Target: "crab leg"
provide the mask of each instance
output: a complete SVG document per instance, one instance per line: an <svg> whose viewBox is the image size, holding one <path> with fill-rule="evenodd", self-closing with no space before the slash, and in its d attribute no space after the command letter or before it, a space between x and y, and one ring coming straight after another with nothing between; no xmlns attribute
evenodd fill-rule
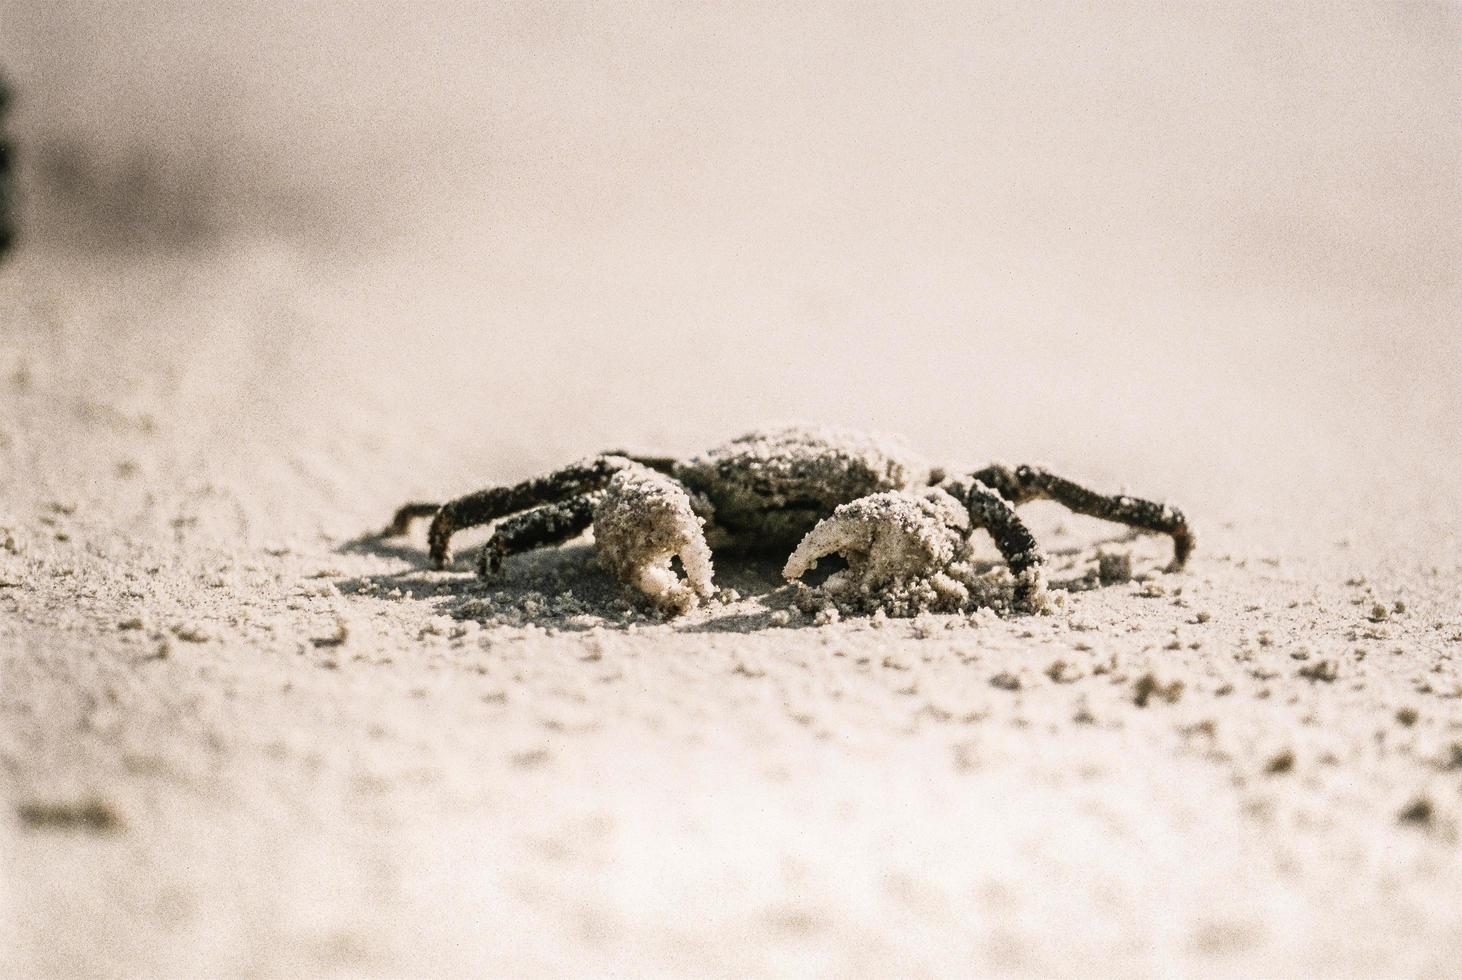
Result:
<svg viewBox="0 0 1462 980"><path fill-rule="evenodd" d="M968 507L972 526L983 528L990 534L1015 580L1014 603L1017 609L1029 611L1034 608L1044 587L1041 569L1045 559L1034 537L1005 497L977 479L967 483L960 481L947 481L939 486Z"/></svg>
<svg viewBox="0 0 1462 980"><path fill-rule="evenodd" d="M503 520L493 530L492 536L482 548L478 564L478 576L485 579L500 572L504 558L538 548L559 544L575 537L588 528L593 519L594 509L603 499L602 493L596 492L573 497L558 503L547 504Z"/></svg>
<svg viewBox="0 0 1462 980"><path fill-rule="evenodd" d="M1169 570L1176 571L1184 566L1194 547L1194 535L1183 514L1176 507L1123 494L1105 495L1036 467L1020 466L1013 470L997 465L973 474L973 478L996 490L1015 505L1042 498L1054 500L1074 512L1123 524L1147 532L1171 535L1174 543L1174 558Z"/></svg>
<svg viewBox="0 0 1462 980"><path fill-rule="evenodd" d="M428 534L430 559L437 568L444 568L451 562L450 537L458 531L476 526L546 503L552 503L604 488L615 473L637 465L624 456L603 455L518 484L486 488L450 501L438 507L422 503L409 503L398 510L387 530L388 534L404 533L414 517L434 515Z"/></svg>
<svg viewBox="0 0 1462 980"><path fill-rule="evenodd" d="M409 502L398 508L391 521L381 533L382 537L392 537L406 534L410 529L412 521L416 519L433 516L440 508L441 504L432 502Z"/></svg>

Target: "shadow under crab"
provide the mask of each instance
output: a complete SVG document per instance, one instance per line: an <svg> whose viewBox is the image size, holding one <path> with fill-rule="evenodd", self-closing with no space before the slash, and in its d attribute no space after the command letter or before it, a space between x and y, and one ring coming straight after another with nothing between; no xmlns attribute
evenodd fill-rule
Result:
<svg viewBox="0 0 1462 980"><path fill-rule="evenodd" d="M609 452L521 484L488 488L441 504L411 503L400 508L382 536L404 535L415 518L430 517L429 554L438 569L451 563L450 539L461 529L495 523L477 563L480 578L491 583L511 556L570 541L592 527L598 564L669 616L682 613L715 596L713 560L787 555L781 574L803 607L909 616L924 612L958 612L984 606L1023 614L1047 608L1046 556L1014 508L1031 500L1050 499L1074 512L1126 525L1137 532L1169 535L1175 543L1171 570L1182 568L1193 547L1193 534L1183 514L1173 506L1130 496L1101 494L1039 468L998 464L955 477L921 461L900 442L833 429L792 427L754 432L687 461ZM974 558L972 535L986 530L1002 556L1006 568L993 572ZM821 563L836 556L845 566L811 589L801 584Z"/></svg>

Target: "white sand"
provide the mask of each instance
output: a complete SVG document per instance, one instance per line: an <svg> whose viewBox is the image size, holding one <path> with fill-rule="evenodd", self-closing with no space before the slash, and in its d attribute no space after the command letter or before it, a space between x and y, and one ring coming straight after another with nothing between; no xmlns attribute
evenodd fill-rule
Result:
<svg viewBox="0 0 1462 980"><path fill-rule="evenodd" d="M1225 475L1195 451L1163 487L1202 523L1191 572L1164 577L1168 541L1109 544L1149 580L1074 594L1050 617L857 619L816 627L792 605L777 569L718 564L718 580L744 595L665 624L634 614L583 545L509 562L504 585L483 592L468 571L424 572L423 541L352 547L407 495L531 473L530 462L491 462L489 430L476 463L449 458L469 436L399 408L363 374L311 373L354 321L278 255L242 249L204 267L149 260L77 285L61 258L33 256L6 271L4 368L0 772L4 800L4 974L647 974L1048 972L1446 974L1462 937L1459 770L1462 741L1456 444L1386 468L1360 440L1349 451L1357 483L1335 487L1300 469L1242 475L1264 491L1262 507L1226 498ZM1066 579L1091 568L1107 528L1038 504L1027 510ZM117 826L61 828L24 806L81 806L94 800ZM265 306L236 283L270 275Z"/></svg>
<svg viewBox="0 0 1462 980"><path fill-rule="evenodd" d="M136 227L105 224L76 196L69 226L31 222L33 248L0 275L0 976L1452 975L1462 950L1462 212L1456 19L1437 8L1157 8L1145 13L900 17L901 6L760 17L592 4L564 20L506 13L375 19L269 7L196 38L170 2L108 13L18 5L0 51L24 93L15 128L29 147L70 134L120 169L138 147L163 154L156 203L214 207L233 220L176 250L114 246ZM1200 544L1187 573L1161 575L1171 548L1035 503L1025 510L1060 582L1129 552L1138 580L1070 594L1051 616L813 620L767 567L715 560L716 583L739 592L668 623L638 615L581 544L507 562L505 583L483 590L470 573L477 533L462 535L456 571L426 571L424 538L363 544L397 504L524 477L607 448L689 455L756 426L792 419L903 433L914 450L958 472L1001 459L1176 502L1195 520ZM200 143L218 178L194 187Z"/></svg>

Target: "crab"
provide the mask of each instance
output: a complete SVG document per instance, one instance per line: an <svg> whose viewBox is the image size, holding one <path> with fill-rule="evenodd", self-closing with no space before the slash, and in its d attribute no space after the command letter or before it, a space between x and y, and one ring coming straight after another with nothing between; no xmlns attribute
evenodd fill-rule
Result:
<svg viewBox="0 0 1462 980"><path fill-rule="evenodd" d="M799 583L824 558L844 564L819 586L840 607L868 610L891 603L899 609L958 609L976 602L971 540L974 530L988 531L1009 570L1008 609L1024 614L1046 608L1045 556L1014 508L1035 499L1052 499L1072 511L1173 538L1172 570L1182 569L1194 547L1194 536L1184 515L1173 506L1123 494L1102 494L1038 467L995 465L960 475L920 461L901 441L830 428L793 426L754 431L686 460L613 452L598 455L520 484L489 487L441 504L413 502L399 508L383 535L405 535L416 518L432 517L428 535L430 561L439 569L452 564L451 539L457 531L497 521L478 558L477 571L485 580L497 576L508 556L569 541L592 526L598 560L608 571L670 614L683 612L714 596L713 554L790 553L782 572L788 582Z"/></svg>

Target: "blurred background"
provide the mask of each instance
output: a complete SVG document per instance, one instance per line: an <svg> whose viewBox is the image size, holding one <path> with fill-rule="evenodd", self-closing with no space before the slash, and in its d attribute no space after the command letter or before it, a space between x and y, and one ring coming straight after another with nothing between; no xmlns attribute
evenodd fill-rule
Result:
<svg viewBox="0 0 1462 980"><path fill-rule="evenodd" d="M409 457L379 491L383 498L509 477L613 444L689 452L762 422L801 418L901 432L933 456L963 462L1034 459L1156 492L1184 493L1210 513L1255 512L1283 488L1354 507L1368 473L1390 471L1404 507L1452 507L1462 494L1427 470L1429 457L1460 452L1462 337L1462 7L1450 3L1122 4L273 2L7 2L0 6L0 62L19 96L9 125L20 145L27 258L34 268L90 269L98 284L136 261L206 262L269 328L241 344L236 320L204 349L201 320L174 309L181 364L220 363L209 384L247 374L256 418L290 402L369 423L378 459Z"/></svg>

